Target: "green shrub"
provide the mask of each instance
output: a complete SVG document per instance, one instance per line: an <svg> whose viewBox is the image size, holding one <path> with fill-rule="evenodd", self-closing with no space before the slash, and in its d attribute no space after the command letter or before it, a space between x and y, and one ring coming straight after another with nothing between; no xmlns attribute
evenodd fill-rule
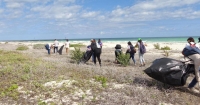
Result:
<svg viewBox="0 0 200 105"><path fill-rule="evenodd" d="M86 46L80 43L77 44L70 44L70 47L74 47L78 48L79 46L79 48L84 46Z"/></svg>
<svg viewBox="0 0 200 105"><path fill-rule="evenodd" d="M24 45L19 45L21 46L17 46L19 47L15 50L21 50L21 51L30 49L28 47Z"/></svg>
<svg viewBox="0 0 200 105"><path fill-rule="evenodd" d="M161 50L171 50L171 48L167 46L163 47L161 47Z"/></svg>
<svg viewBox="0 0 200 105"><path fill-rule="evenodd" d="M117 59L121 65L125 66L125 67L129 65L130 61L129 63L130 55L129 53L127 54L122 53L118 55L120 56L117 57Z"/></svg>
<svg viewBox="0 0 200 105"><path fill-rule="evenodd" d="M44 49L45 47L44 48L45 44L34 44L33 47L33 49Z"/></svg>
<svg viewBox="0 0 200 105"><path fill-rule="evenodd" d="M169 55L169 51L168 50L164 50L164 56L168 57Z"/></svg>
<svg viewBox="0 0 200 105"><path fill-rule="evenodd" d="M71 59L75 61L76 63L80 63L79 62L83 56L84 52L81 51L80 48L76 48L75 46L75 50L72 50L70 54L71 54Z"/></svg>
<svg viewBox="0 0 200 105"><path fill-rule="evenodd" d="M106 77L100 76L96 76L94 77L96 81L101 82L102 86L102 87L106 87L107 79Z"/></svg>
<svg viewBox="0 0 200 105"><path fill-rule="evenodd" d="M157 43L158 44L154 44L154 48L159 50L160 49L160 45Z"/></svg>

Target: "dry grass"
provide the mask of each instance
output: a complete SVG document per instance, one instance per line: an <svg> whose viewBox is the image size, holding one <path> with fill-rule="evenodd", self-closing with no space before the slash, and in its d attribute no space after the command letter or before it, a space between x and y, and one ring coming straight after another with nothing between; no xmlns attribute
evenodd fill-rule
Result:
<svg viewBox="0 0 200 105"><path fill-rule="evenodd" d="M113 63L114 59L114 49L103 49L103 52L101 56L102 60L102 68L97 64L95 67L92 62L88 61L86 64L78 65L74 63L71 63L70 55L65 54L63 49L63 55L55 54L47 55L47 51L43 49L29 49L25 51L16 51L16 46L8 44L5 46L4 44L0 44L0 49L4 49L0 51L1 58L0 66L1 82L0 86L1 90L0 100L0 104L21 104L25 105L30 104L47 105L45 104L54 105L73 105L71 104L80 105L140 105L196 105L200 102L199 94L195 94L190 92L186 90L186 86L182 87L172 87L159 82L152 79L145 74L144 74L143 70L151 65L151 62L157 58L163 57L162 52L158 52L154 54L154 52L149 52L145 54L146 62L147 62L145 67L139 67L139 63L135 66L133 66L133 61L130 61L130 65L126 67ZM136 61L139 61L136 53ZM82 52L86 49L82 48Z"/></svg>

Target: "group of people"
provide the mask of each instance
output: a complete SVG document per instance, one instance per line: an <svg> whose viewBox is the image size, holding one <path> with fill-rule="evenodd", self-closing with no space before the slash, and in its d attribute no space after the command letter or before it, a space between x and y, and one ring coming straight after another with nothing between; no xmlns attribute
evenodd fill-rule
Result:
<svg viewBox="0 0 200 105"><path fill-rule="evenodd" d="M200 91L195 89L194 86L198 83L199 88L200 86L200 51L199 46L196 44L194 38L190 37L189 37L185 46L185 48L190 47L190 46L198 48L199 53L189 54L191 55L186 56L183 54L186 57L190 59L194 62L195 72L195 76L191 82L188 86L188 89L196 93L200 93ZM145 47L146 46L147 46L142 40L141 38L138 38L136 45L134 45L129 41L127 44L127 49L126 54L130 53L130 58L128 59L132 59L132 60L135 66L136 65L135 54L137 52L138 52L140 61L140 67L145 66L145 62L144 55L146 51L141 50L143 49L146 50ZM99 38L97 42L95 39L91 39L91 44L87 46L87 51L90 51L91 53L91 55L88 60L89 60L92 55L92 60L96 66L96 57L98 61L100 66L101 66L101 56L100 58L102 51L102 47L103 45L100 39ZM53 49L55 54L58 50L59 42L55 39L53 44L52 45L48 44L45 46L48 51L48 54L50 54L50 50ZM122 51L121 49L121 45L117 44L115 48L115 53L116 59ZM69 46L70 44L67 38L66 41L64 45L66 49L66 53L70 52L69 51ZM136 52L136 48L137 46L138 50ZM117 63L117 58L116 61Z"/></svg>
<svg viewBox="0 0 200 105"><path fill-rule="evenodd" d="M144 53L147 51L142 52L144 51L141 50L144 45L144 50L146 50L145 46L147 46L142 40L141 38L138 38L138 40L135 46L129 41L127 44L127 47L126 54L130 54L130 59L132 59L134 63L135 66L136 64L135 56L136 50L136 46L138 48L138 52L140 61L140 67L145 66L145 64ZM117 44L115 48L116 49L115 52L116 59L115 62L118 63L119 63L117 59L117 58L121 53L122 49L121 51L121 46Z"/></svg>
<svg viewBox="0 0 200 105"><path fill-rule="evenodd" d="M51 49L53 49L53 51L52 52L55 53L59 52L58 47L59 47L59 43L57 39L55 39L53 43L54 44L51 44L49 43L45 45L46 51L47 49L49 56L51 54ZM65 47L67 55L69 51L70 43L68 39L66 39L66 41L62 47L61 45L60 52L62 55L62 50L65 45Z"/></svg>
<svg viewBox="0 0 200 105"><path fill-rule="evenodd" d="M91 44L87 46L87 51L91 51L92 53L91 58L92 56L92 60L96 66L96 57L98 61L100 66L101 66L101 59L100 55L101 57L103 43L102 43L101 39L98 39L98 41L94 40L96 39L91 39ZM144 44L141 38L139 38L138 41L134 47L130 41L126 44L128 44L126 53L129 53L130 55L130 59L132 59L134 63L135 66L136 64L136 62L134 57L136 52L135 46L136 47L138 47L138 50L140 62L140 66L145 66L144 53L141 52L140 49L141 46L144 45L146 46L145 42ZM51 54L51 49L53 49L53 53L57 53L58 52L59 42L55 39L53 44L49 44L45 45L46 49L48 50L48 54ZM70 44L68 39L66 39L66 41L64 45L66 50L67 55L69 51L69 48ZM115 49L119 52L121 52L121 46L120 48L117 48ZM116 59L118 55L115 51ZM85 61L87 61L86 59Z"/></svg>

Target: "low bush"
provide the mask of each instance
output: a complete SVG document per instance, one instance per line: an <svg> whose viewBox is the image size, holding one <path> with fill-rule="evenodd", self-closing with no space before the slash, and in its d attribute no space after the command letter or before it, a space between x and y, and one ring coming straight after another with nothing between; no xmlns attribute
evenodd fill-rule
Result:
<svg viewBox="0 0 200 105"><path fill-rule="evenodd" d="M30 49L28 47L24 45L22 45L18 46L19 47L15 50L20 50L21 51Z"/></svg>
<svg viewBox="0 0 200 105"><path fill-rule="evenodd" d="M70 47L75 47L77 48L80 47L78 48L82 47L86 46L80 43L76 44L70 44Z"/></svg>
<svg viewBox="0 0 200 105"><path fill-rule="evenodd" d="M102 86L102 87L106 87L107 82L107 78L102 76L96 76L94 77L96 81L101 82Z"/></svg>
<svg viewBox="0 0 200 105"><path fill-rule="evenodd" d="M76 63L80 63L79 62L83 56L84 52L81 51L80 48L76 48L75 46L75 50L72 50L70 54L71 54L71 59L75 61Z"/></svg>
<svg viewBox="0 0 200 105"><path fill-rule="evenodd" d="M157 43L158 44L154 44L154 48L159 50L160 49L160 45Z"/></svg>
<svg viewBox="0 0 200 105"><path fill-rule="evenodd" d="M44 49L45 47L44 48L45 44L34 44L33 47L33 49Z"/></svg>
<svg viewBox="0 0 200 105"><path fill-rule="evenodd" d="M125 67L129 65L130 61L129 63L130 54L129 53L125 54L126 53L122 53L118 55L120 56L117 57L117 59L121 65L125 66Z"/></svg>
<svg viewBox="0 0 200 105"><path fill-rule="evenodd" d="M168 46L164 46L166 47L161 47L161 50L170 50L172 49Z"/></svg>

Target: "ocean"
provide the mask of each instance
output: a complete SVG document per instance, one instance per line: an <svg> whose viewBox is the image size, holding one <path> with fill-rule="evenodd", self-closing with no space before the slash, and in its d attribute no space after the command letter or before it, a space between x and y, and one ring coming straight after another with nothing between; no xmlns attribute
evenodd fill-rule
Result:
<svg viewBox="0 0 200 105"><path fill-rule="evenodd" d="M147 42L147 43L150 42L166 42L183 43L187 42L187 38L189 37L141 37L142 41ZM132 37L128 38L96 38L96 40L101 39L101 41L107 43L126 42L130 41L132 42L136 42L138 40L138 36L137 38L135 37L130 38ZM15 43L15 41L18 42L28 42L35 43L39 42L46 43L50 43L54 42L54 39L47 39L43 40L13 40ZM84 39L69 39L70 43L85 43L90 42L91 39L90 38L86 38ZM196 43L200 40L198 40L199 37L197 36L192 37L194 38ZM58 41L62 43L63 42L64 44L65 40L65 39L57 39Z"/></svg>

